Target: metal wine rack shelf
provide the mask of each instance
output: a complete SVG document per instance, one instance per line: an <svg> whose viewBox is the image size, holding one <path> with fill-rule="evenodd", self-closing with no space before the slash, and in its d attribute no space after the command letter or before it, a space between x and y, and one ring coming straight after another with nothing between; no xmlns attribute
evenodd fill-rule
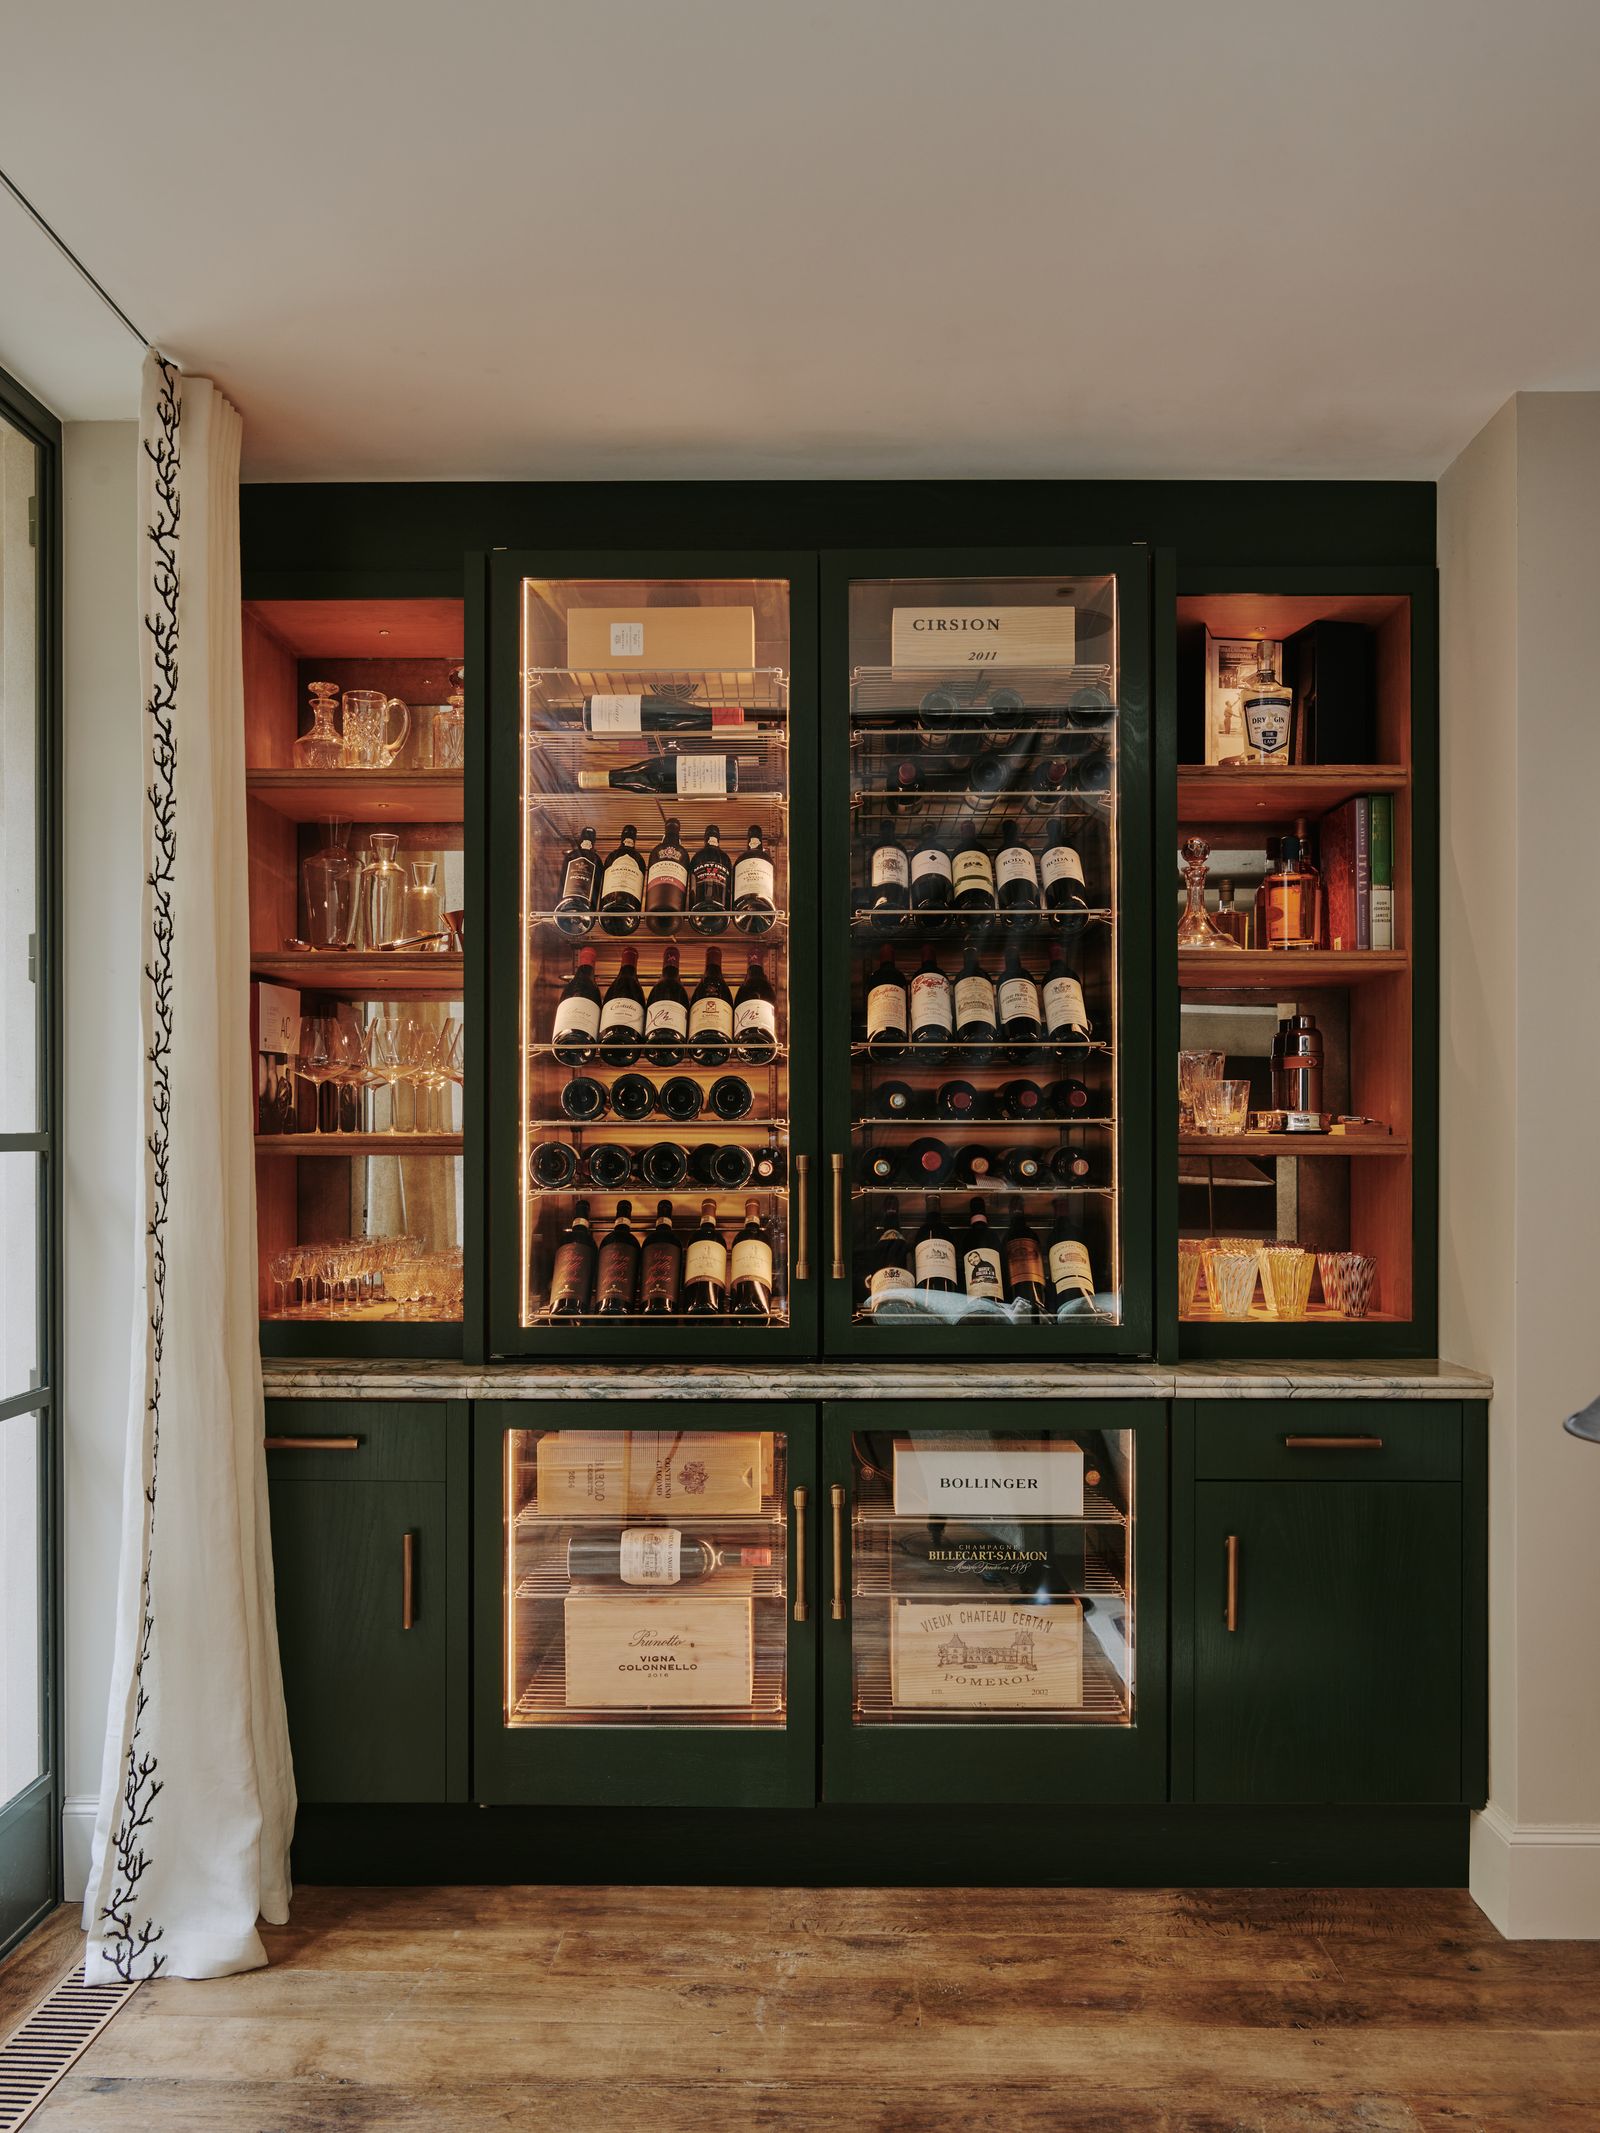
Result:
<svg viewBox="0 0 1600 2133"><path fill-rule="evenodd" d="M1112 671L1109 665L961 665L938 668L899 668L892 666L860 666L852 672L850 688L851 715L864 718L878 716L915 721L927 697L935 693L949 698L954 709L982 710L999 690L1010 691L1020 698L1022 710L1068 714L1109 723L1117 718L1115 702L1074 707L1072 699L1088 688L1110 693Z"/></svg>
<svg viewBox="0 0 1600 2133"><path fill-rule="evenodd" d="M719 1727L777 1726L785 1716L784 1688L785 1654L784 1644L764 1645L758 1638L754 1654L751 1702L739 1706L641 1705L618 1709L588 1707L566 1701L566 1672L564 1652L544 1659L526 1680L508 1714L509 1725L549 1724L636 1727L653 1723L674 1727L686 1722Z"/></svg>
<svg viewBox="0 0 1600 2133"><path fill-rule="evenodd" d="M640 1589L614 1582L570 1576L558 1559L518 1573L514 1597L520 1602L561 1601L573 1590L587 1594L628 1598ZM696 1596L746 1596L756 1600L786 1600L787 1583L783 1568L776 1566L764 1572L740 1566L726 1566L677 1588L657 1587L652 1590L681 1590ZM719 1517L699 1522L708 1529L721 1527ZM680 1510L673 1515L687 1519L693 1513ZM620 1532L623 1521L613 1520L613 1527Z"/></svg>
<svg viewBox="0 0 1600 2133"><path fill-rule="evenodd" d="M912 910L891 918L882 913L862 911L851 915L851 932L864 939L878 939L894 943L941 944L957 949L980 935L1057 940L1064 939L1066 925L1114 924L1114 911L1102 908L1073 912L1056 912L1036 906L1020 908L972 911L949 909L935 913Z"/></svg>
<svg viewBox="0 0 1600 2133"><path fill-rule="evenodd" d="M882 1524L870 1531L870 1544L858 1538L851 1565L852 1593L858 1599L906 1599L920 1603L971 1602L1006 1604L1026 1601L1038 1596L985 1582L978 1575L964 1581L953 1574L942 1583L931 1579L926 1586L892 1583L892 1530ZM1082 1579L1069 1590L1048 1596L1059 1599L1097 1599L1126 1604L1127 1592L1114 1564L1100 1556L1086 1559ZM938 1520L907 1519L904 1524L924 1531Z"/></svg>
<svg viewBox="0 0 1600 2133"><path fill-rule="evenodd" d="M987 1731L995 1727L1054 1726L1064 1730L1076 1725L1126 1725L1130 1716L1126 1686L1117 1672L1085 1631L1083 1653L1083 1702L1049 1711L989 1709L962 1711L899 1708L893 1700L890 1660L887 1649L872 1649L857 1635L853 1710L858 1723L876 1725L949 1726L953 1724L977 1724Z"/></svg>
<svg viewBox="0 0 1600 2133"><path fill-rule="evenodd" d="M787 711L789 687L786 669L772 667L723 670L664 669L658 670L576 670L567 668L535 667L525 670L523 678L527 712L581 713L586 698L597 695L641 695L697 705L738 705L750 710ZM630 736L588 736L584 738L626 739Z"/></svg>

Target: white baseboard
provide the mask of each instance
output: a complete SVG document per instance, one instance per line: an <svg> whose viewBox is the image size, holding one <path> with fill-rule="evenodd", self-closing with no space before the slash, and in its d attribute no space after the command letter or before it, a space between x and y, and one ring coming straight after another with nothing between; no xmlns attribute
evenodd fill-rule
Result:
<svg viewBox="0 0 1600 2133"><path fill-rule="evenodd" d="M64 1800L62 1809L63 1895L66 1902L82 1902L88 1883L98 1802L94 1796L74 1796Z"/></svg>
<svg viewBox="0 0 1600 2133"><path fill-rule="evenodd" d="M1516 1825L1492 1802L1483 1812L1473 1815L1470 1844L1470 1892L1498 1930L1509 1939L1600 1939L1600 1825Z"/></svg>

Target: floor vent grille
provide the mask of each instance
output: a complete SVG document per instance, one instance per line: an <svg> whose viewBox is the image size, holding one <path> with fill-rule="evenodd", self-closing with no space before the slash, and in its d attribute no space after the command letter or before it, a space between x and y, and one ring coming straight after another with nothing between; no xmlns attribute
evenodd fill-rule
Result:
<svg viewBox="0 0 1600 2133"><path fill-rule="evenodd" d="M0 2047L0 2133L16 2133L44 2098L137 1989L137 1983L87 1987L81 1962L41 2003Z"/></svg>

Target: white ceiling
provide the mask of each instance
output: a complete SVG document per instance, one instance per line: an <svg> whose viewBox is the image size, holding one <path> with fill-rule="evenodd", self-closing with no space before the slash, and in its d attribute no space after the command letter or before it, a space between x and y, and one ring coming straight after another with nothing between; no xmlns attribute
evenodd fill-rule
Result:
<svg viewBox="0 0 1600 2133"><path fill-rule="evenodd" d="M0 162L141 326L190 368L213 374L245 412L247 473L269 478L1070 475L1435 475L1514 389L1600 388L1600 4L1587 0L642 0L286 0L249 8L206 0L54 0L8 19L0 91ZM14 233L0 216L0 359L25 346L27 377L67 413L100 413L128 390L123 328L49 305L28 337L40 277L10 272Z"/></svg>

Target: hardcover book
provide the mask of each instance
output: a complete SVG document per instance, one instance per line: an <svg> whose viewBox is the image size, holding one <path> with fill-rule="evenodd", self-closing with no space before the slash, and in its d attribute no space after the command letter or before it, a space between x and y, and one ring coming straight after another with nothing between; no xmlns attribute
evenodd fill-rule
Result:
<svg viewBox="0 0 1600 2133"><path fill-rule="evenodd" d="M1324 818L1318 836L1327 912L1327 944L1330 949L1346 950L1370 947L1370 803L1364 796L1345 803Z"/></svg>
<svg viewBox="0 0 1600 2133"><path fill-rule="evenodd" d="M1371 912L1371 946L1375 949L1393 949L1395 945L1394 910L1394 800L1392 794L1379 794L1371 797L1371 837L1370 842L1371 876L1370 908Z"/></svg>

